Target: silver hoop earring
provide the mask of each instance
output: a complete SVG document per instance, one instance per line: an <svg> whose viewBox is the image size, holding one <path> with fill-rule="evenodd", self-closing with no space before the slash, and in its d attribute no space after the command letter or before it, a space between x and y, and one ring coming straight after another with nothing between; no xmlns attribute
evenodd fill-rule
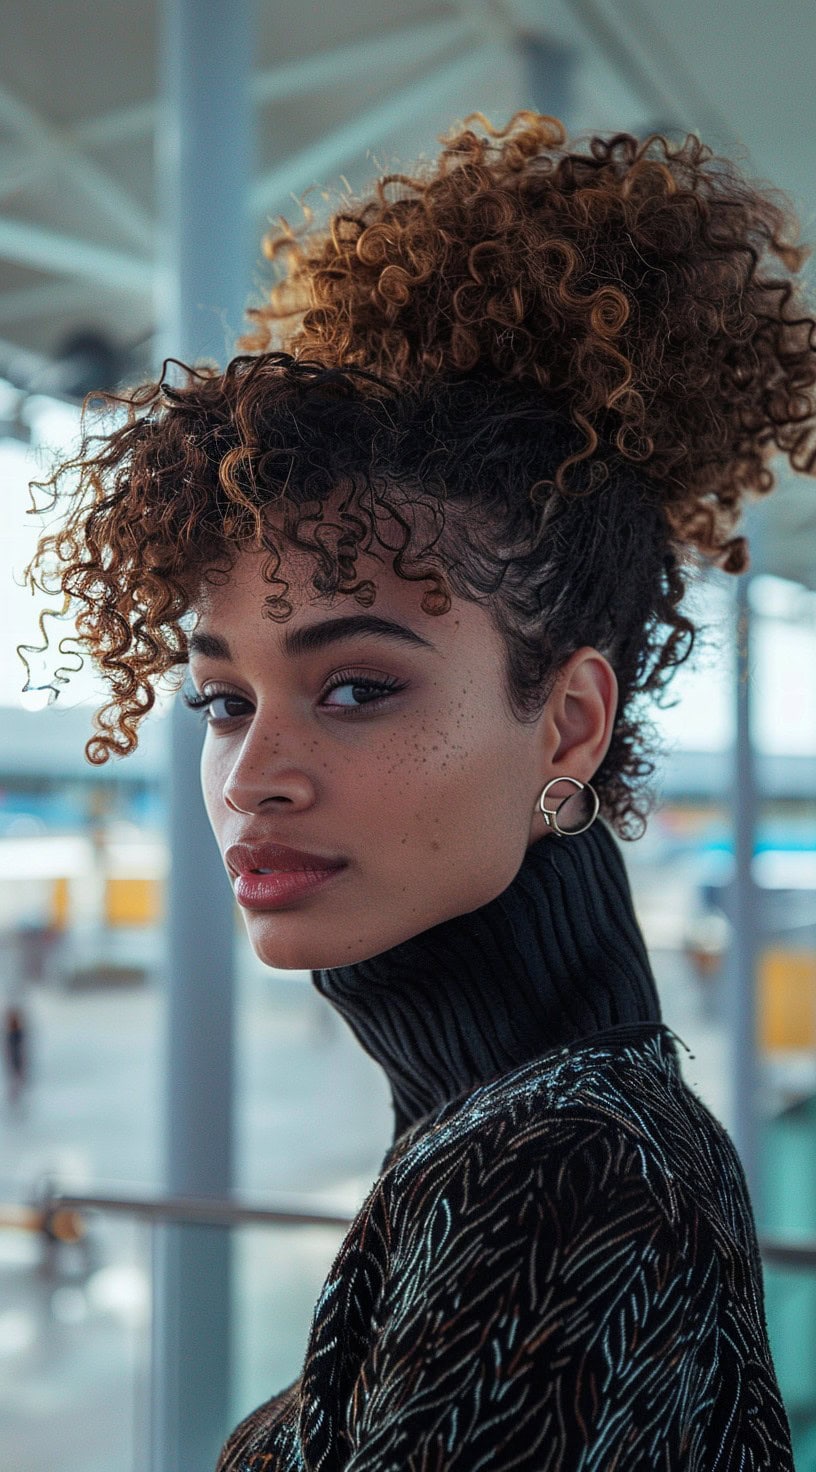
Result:
<svg viewBox="0 0 816 1472"><path fill-rule="evenodd" d="M591 826L598 814L599 808L599 799L595 790L589 782L584 783L577 779L570 777L557 777L548 781L541 793L536 807L543 813L548 827L560 836L574 836L585 831ZM559 781L568 781L575 784L578 790L588 789L591 794L594 806L592 814L588 821L582 827L571 830L563 830L558 823L558 813L565 802L569 801L574 794L569 794L559 802L555 811L544 808L544 799L549 789Z"/></svg>

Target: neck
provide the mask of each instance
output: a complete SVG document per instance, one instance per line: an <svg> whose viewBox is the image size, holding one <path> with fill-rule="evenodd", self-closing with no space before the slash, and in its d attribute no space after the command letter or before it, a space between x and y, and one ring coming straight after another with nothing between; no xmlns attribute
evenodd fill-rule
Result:
<svg viewBox="0 0 816 1472"><path fill-rule="evenodd" d="M313 983L348 1023L363 1048L382 1065L392 1090L396 1138L409 1126L460 1093L521 1066L550 1049L621 1024L661 1021L660 1003L642 935L634 911L630 887L622 855L610 829L599 819L585 832L572 837L544 836L528 848L516 877L500 895L478 909L449 919L364 962L311 972Z"/></svg>

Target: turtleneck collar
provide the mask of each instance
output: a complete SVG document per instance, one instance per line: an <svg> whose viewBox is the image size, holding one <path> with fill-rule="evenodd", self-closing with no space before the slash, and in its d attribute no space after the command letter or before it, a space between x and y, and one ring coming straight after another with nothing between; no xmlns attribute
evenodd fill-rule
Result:
<svg viewBox="0 0 816 1472"><path fill-rule="evenodd" d="M517 1068L553 1048L622 1024L661 1022L660 1004L643 937L636 918L624 860L611 830L600 817L583 833L568 837L546 835L529 847L514 879L500 895L479 908L444 921L370 959L348 966L312 971L312 982L346 1020L363 1048L383 1067L391 1087L395 1120L394 1137L459 1094Z"/></svg>

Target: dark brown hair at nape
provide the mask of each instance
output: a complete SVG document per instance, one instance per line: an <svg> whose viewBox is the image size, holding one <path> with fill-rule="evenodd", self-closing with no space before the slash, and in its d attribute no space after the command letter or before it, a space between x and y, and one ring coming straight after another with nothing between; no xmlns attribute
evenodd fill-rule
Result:
<svg viewBox="0 0 816 1472"><path fill-rule="evenodd" d="M451 591L488 604L506 645L508 703L521 720L539 711L565 658L584 643L606 652L619 680L620 699L615 731L605 762L593 778L605 815L625 833L624 819L647 805L639 780L652 768L642 749L644 724L632 710L637 694L656 692L691 649L693 627L678 609L685 583L658 495L618 456L608 456L603 492L593 492L576 465L572 493L553 492L552 475L576 446L576 429L535 393L476 374L453 382L437 379L407 392L359 369L325 368L279 353L233 359L224 374L188 369L183 382L143 388L131 400L129 420L94 439L89 426L79 456L59 469L50 486L74 482L73 506L57 533L42 537L38 553L42 589L54 589L44 572L58 556L57 585L74 602L79 640L111 684L115 699L100 712L85 752L94 764L135 749L137 723L154 702L155 683L186 663L185 619L203 573L225 577L239 547L268 548L266 617L283 621L292 613L280 553L288 548L311 555L316 593L347 592L366 607L376 599L373 584L356 576L359 549L385 553L400 577L422 580L421 607L432 615L447 611ZM264 508L282 512L285 543L270 526Z"/></svg>
<svg viewBox="0 0 816 1472"><path fill-rule="evenodd" d="M311 554L316 592L346 592L368 605L376 589L356 575L358 550L384 551L401 577L420 580L425 611L444 613L450 592L486 602L506 644L508 700L520 720L537 713L568 655L586 643L607 655L619 681L619 704L609 751L593 779L604 815L623 838L639 837L654 798L643 784L653 770L654 727L645 714L694 645L696 629L681 607L691 569L706 561L737 574L748 565L746 538L733 535L744 496L772 489L771 454L780 450L798 470L813 470L816 420L814 324L791 277L805 259L784 203L691 137L681 144L620 134L570 147L557 120L521 112L501 131L454 130L434 165L415 175L386 175L367 199L346 202L325 228L298 239L287 226L268 246L289 272L253 314L252 355L235 358L225 371L181 367L178 383L149 383L108 403L127 419L95 433L89 407L80 452L42 484L66 505L60 529L42 536L25 576L75 609L79 641L108 681L114 698L98 712L86 755L94 764L134 750L139 721L154 703L156 681L186 662L186 620L204 570L227 572L240 546L268 547L269 618L290 616L280 543L263 510L279 509L289 546Z"/></svg>

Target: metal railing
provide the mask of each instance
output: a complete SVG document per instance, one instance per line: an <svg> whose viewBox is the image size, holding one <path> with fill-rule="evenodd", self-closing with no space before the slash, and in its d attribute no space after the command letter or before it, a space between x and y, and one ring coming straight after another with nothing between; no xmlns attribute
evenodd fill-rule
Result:
<svg viewBox="0 0 816 1472"><path fill-rule="evenodd" d="M115 1197L58 1193L47 1203L47 1207L77 1210L94 1210L114 1214L124 1214L155 1222L232 1226L253 1224L347 1226L354 1220L352 1214L338 1215L327 1210L299 1204L290 1198L289 1204L272 1207L250 1204L227 1199L184 1197L171 1195L160 1197Z"/></svg>
<svg viewBox="0 0 816 1472"><path fill-rule="evenodd" d="M61 1241L92 1242L91 1216L98 1213L145 1222L149 1228L150 1274L153 1294L152 1323L161 1306L162 1278L156 1255L166 1227L197 1228L236 1229L257 1227L347 1229L354 1218L353 1208L341 1213L335 1201L286 1193L264 1203L233 1198L197 1197L179 1194L96 1194L61 1191L55 1183L39 1193L36 1208L37 1222L31 1221L31 1229L38 1230L49 1269L56 1270ZM160 1423L157 1407L156 1381L164 1369L156 1356L152 1329L149 1347L135 1383L131 1464L141 1469L148 1465L167 1466L165 1453L155 1451ZM798 1275L816 1271L816 1238L796 1239L760 1235L757 1242L763 1263L792 1270ZM56 1230L60 1218L68 1220L72 1230L68 1237ZM191 1237L197 1240L201 1234L192 1230ZM230 1420L222 1411L225 1427ZM188 1369L182 1360L183 1374Z"/></svg>
<svg viewBox="0 0 816 1472"><path fill-rule="evenodd" d="M181 1223L230 1226L251 1224L349 1226L354 1217L299 1204L291 1198L287 1205L269 1207L230 1200L174 1196L154 1197L119 1197L63 1194L56 1194L47 1204L52 1209L89 1210L125 1214L156 1222L172 1221ZM760 1256L765 1262L802 1270L816 1269L816 1239L792 1240L760 1235L758 1241Z"/></svg>

